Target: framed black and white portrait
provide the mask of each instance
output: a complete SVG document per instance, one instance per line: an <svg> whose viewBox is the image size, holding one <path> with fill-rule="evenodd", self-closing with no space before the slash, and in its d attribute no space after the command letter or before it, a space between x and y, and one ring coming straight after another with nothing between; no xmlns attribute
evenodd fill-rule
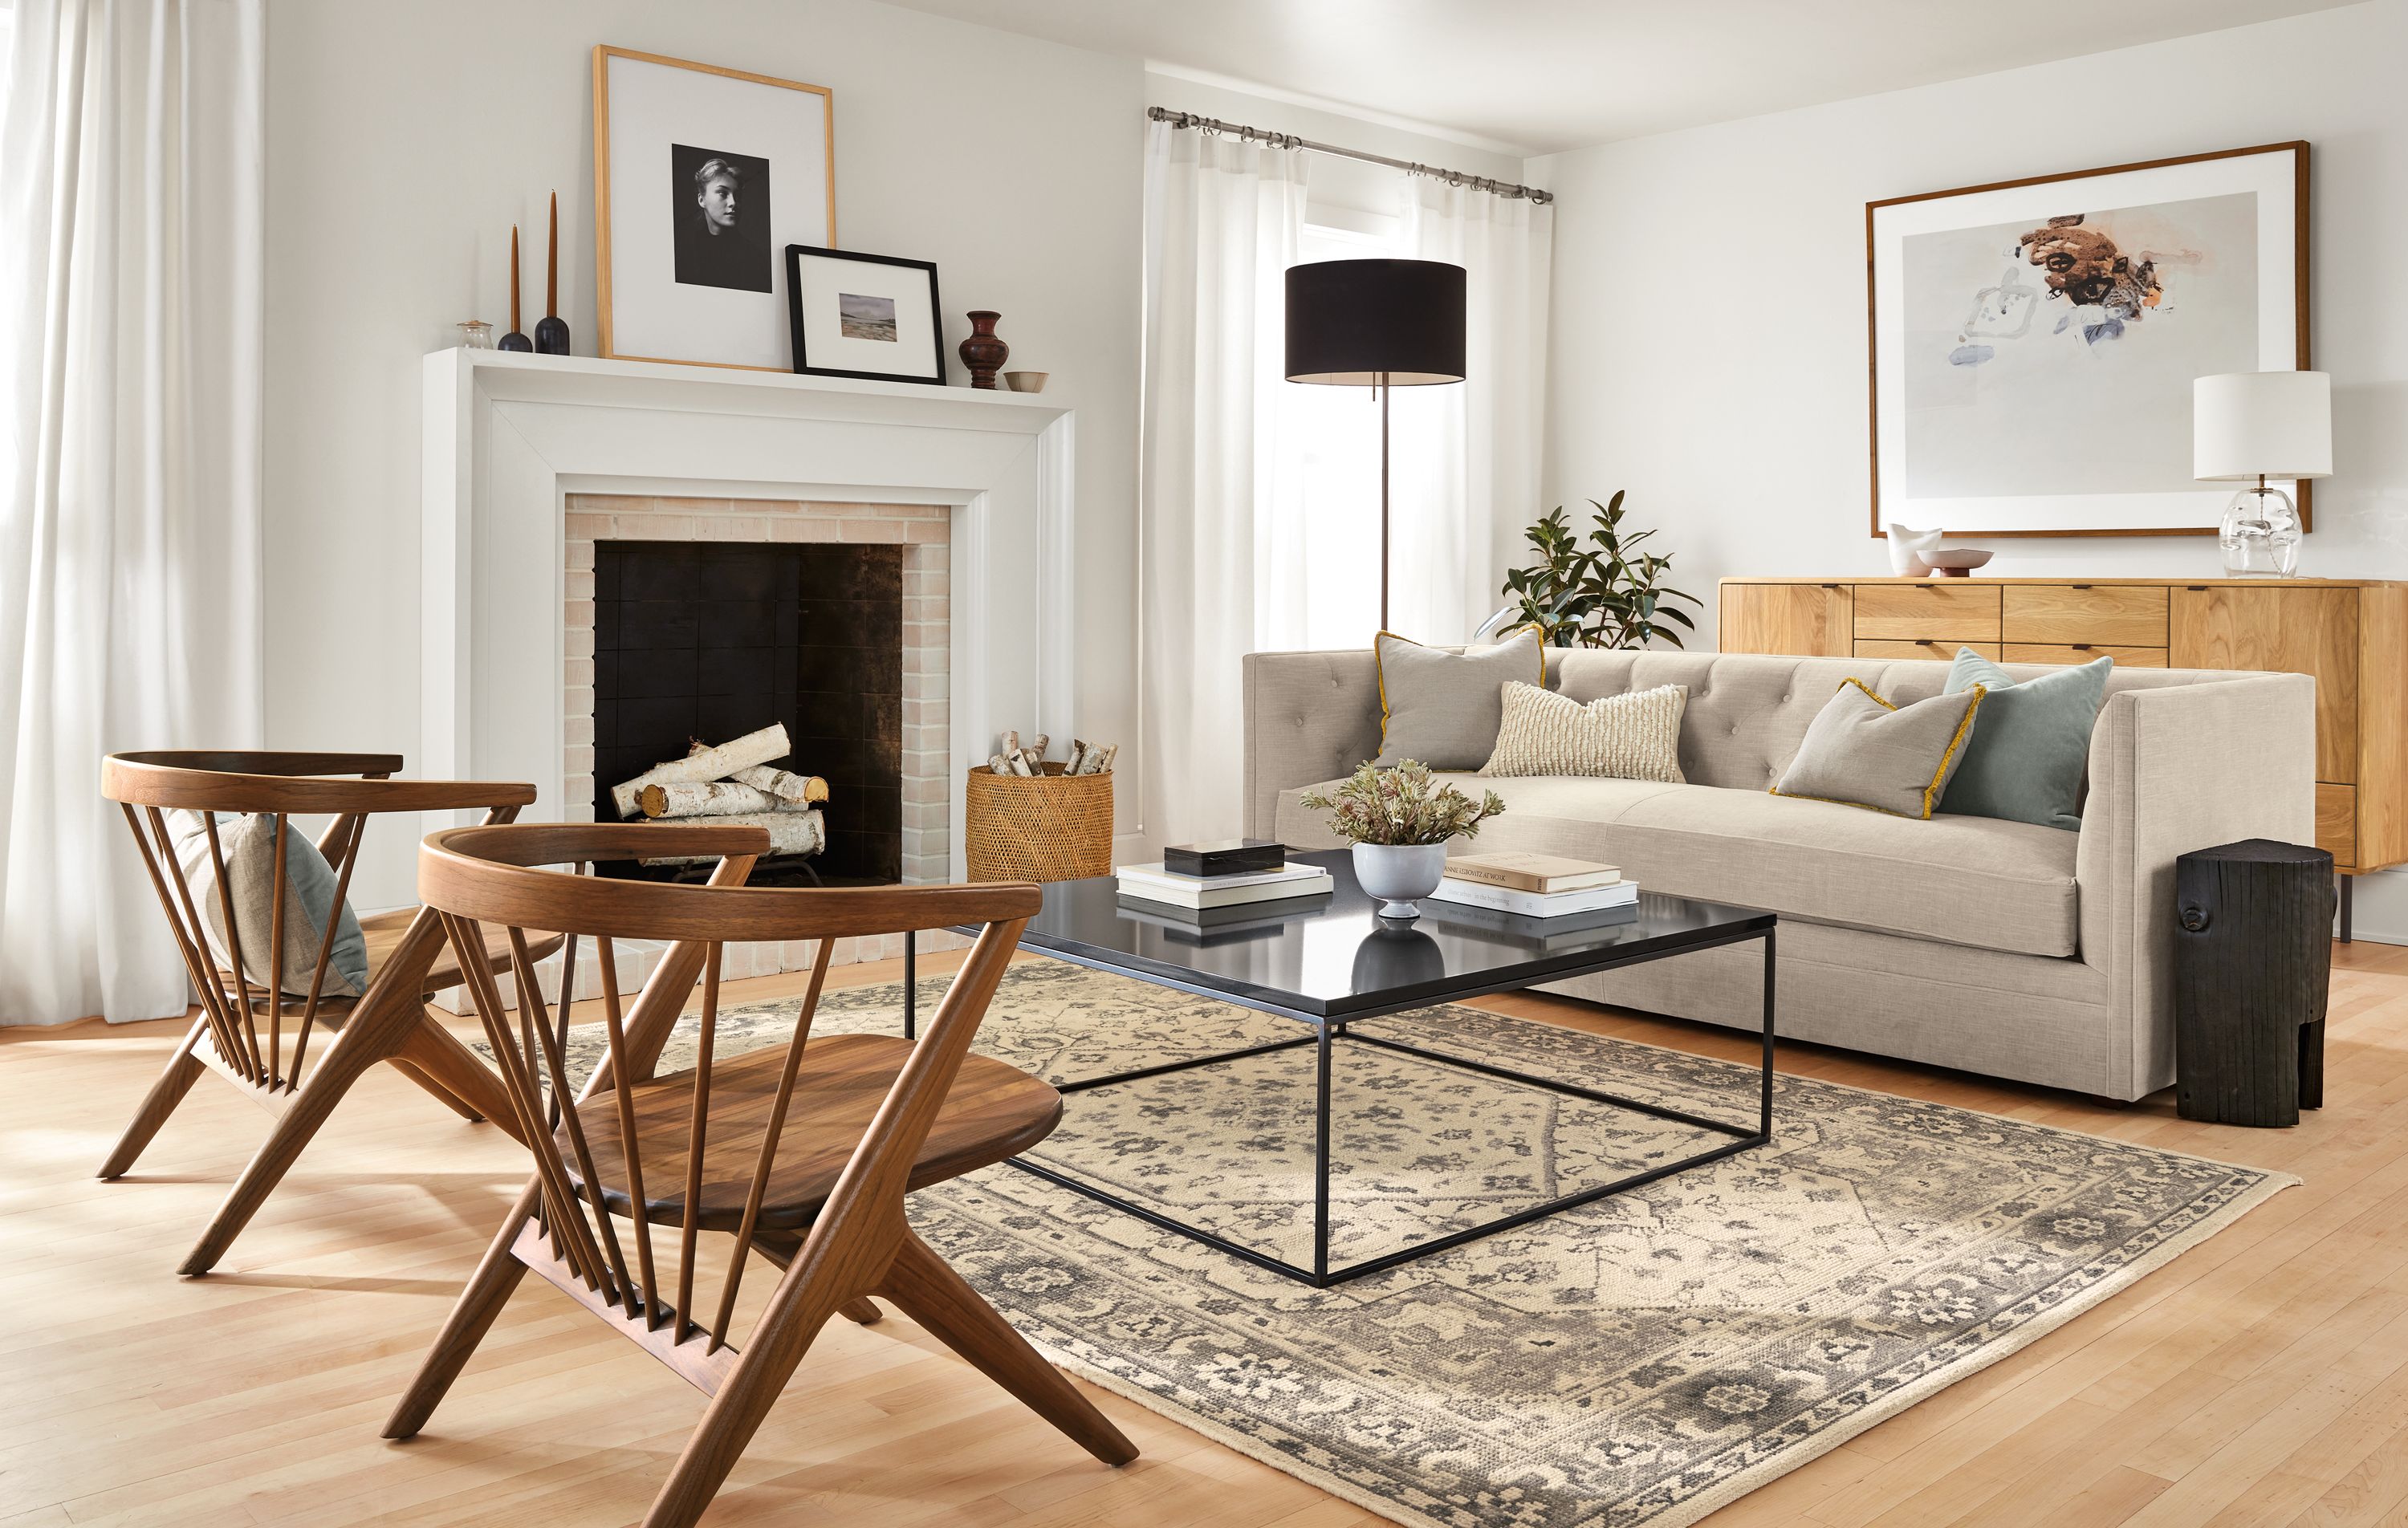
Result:
<svg viewBox="0 0 2408 1528"><path fill-rule="evenodd" d="M827 247L835 241L832 94L823 87L603 45L593 53L599 353L609 357L785 371L792 365L782 250L788 245Z"/></svg>
<svg viewBox="0 0 2408 1528"><path fill-rule="evenodd" d="M936 267L932 263L796 244L784 249L794 371L812 375L945 384Z"/></svg>

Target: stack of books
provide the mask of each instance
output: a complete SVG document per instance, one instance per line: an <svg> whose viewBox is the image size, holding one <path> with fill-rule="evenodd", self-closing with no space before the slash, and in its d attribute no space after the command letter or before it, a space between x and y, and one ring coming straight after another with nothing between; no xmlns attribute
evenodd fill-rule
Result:
<svg viewBox="0 0 2408 1528"><path fill-rule="evenodd" d="M1635 905L1641 888L1624 878L1616 866L1561 856L1508 851L1451 858L1434 899L1456 905L1543 919L1592 913Z"/></svg>
<svg viewBox="0 0 2408 1528"><path fill-rule="evenodd" d="M1248 839L1226 841L1167 849L1163 862L1120 867L1116 872L1118 901L1133 911L1170 917L1207 926L1240 919L1253 920L1283 910L1263 905L1330 893L1335 886L1327 871L1314 864L1286 865L1283 845Z"/></svg>

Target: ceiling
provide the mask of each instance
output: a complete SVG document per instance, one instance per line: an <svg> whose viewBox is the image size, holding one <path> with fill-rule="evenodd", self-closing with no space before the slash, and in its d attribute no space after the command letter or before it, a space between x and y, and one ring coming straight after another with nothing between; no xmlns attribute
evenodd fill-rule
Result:
<svg viewBox="0 0 2408 1528"><path fill-rule="evenodd" d="M2331 7L2347 0L896 0L912 8L1072 45L1270 87L1277 92L1450 129L1504 151L1539 153L1951 79Z"/></svg>

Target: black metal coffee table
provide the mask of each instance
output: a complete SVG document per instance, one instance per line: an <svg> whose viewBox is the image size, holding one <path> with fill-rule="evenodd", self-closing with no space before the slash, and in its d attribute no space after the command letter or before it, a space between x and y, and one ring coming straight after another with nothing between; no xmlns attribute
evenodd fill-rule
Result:
<svg viewBox="0 0 2408 1528"><path fill-rule="evenodd" d="M1541 921L1426 899L1422 919L1401 926L1380 920L1354 879L1350 855L1337 852L1290 856L1326 866L1337 885L1333 895L1256 906L1214 927L1123 906L1111 877L1051 883L1021 945L1066 961L1293 1020L1312 1031L1305 1035L1055 1085L1066 1095L1309 1045L1317 1050L1313 1265L1305 1268L1181 1221L1048 1165L1015 1157L1012 1165L1258 1266L1320 1288L1360 1278L1763 1145L1772 1136L1775 915L1652 893L1618 914ZM1400 1052L1449 1067L1663 1119L1732 1137L1723 1145L1350 1265L1329 1267L1330 1092L1332 1047L1340 1042ZM1354 1031L1361 1021L1750 940L1763 945L1762 1077L1757 1119L1742 1125Z"/></svg>

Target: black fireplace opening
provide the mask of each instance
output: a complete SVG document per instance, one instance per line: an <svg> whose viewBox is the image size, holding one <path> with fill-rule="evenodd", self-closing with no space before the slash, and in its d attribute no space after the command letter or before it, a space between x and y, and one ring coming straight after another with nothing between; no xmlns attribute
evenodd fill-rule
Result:
<svg viewBox="0 0 2408 1528"><path fill-rule="evenodd" d="M871 884L899 882L901 866L902 547L892 545L600 541L595 555L595 817L618 821L610 789L662 762L684 756L693 739L717 744L782 721L794 747L780 767L826 778L826 850L815 860L766 858L751 878L754 884ZM605 867L603 873L649 878L699 878L693 868L640 867L631 863Z"/></svg>

